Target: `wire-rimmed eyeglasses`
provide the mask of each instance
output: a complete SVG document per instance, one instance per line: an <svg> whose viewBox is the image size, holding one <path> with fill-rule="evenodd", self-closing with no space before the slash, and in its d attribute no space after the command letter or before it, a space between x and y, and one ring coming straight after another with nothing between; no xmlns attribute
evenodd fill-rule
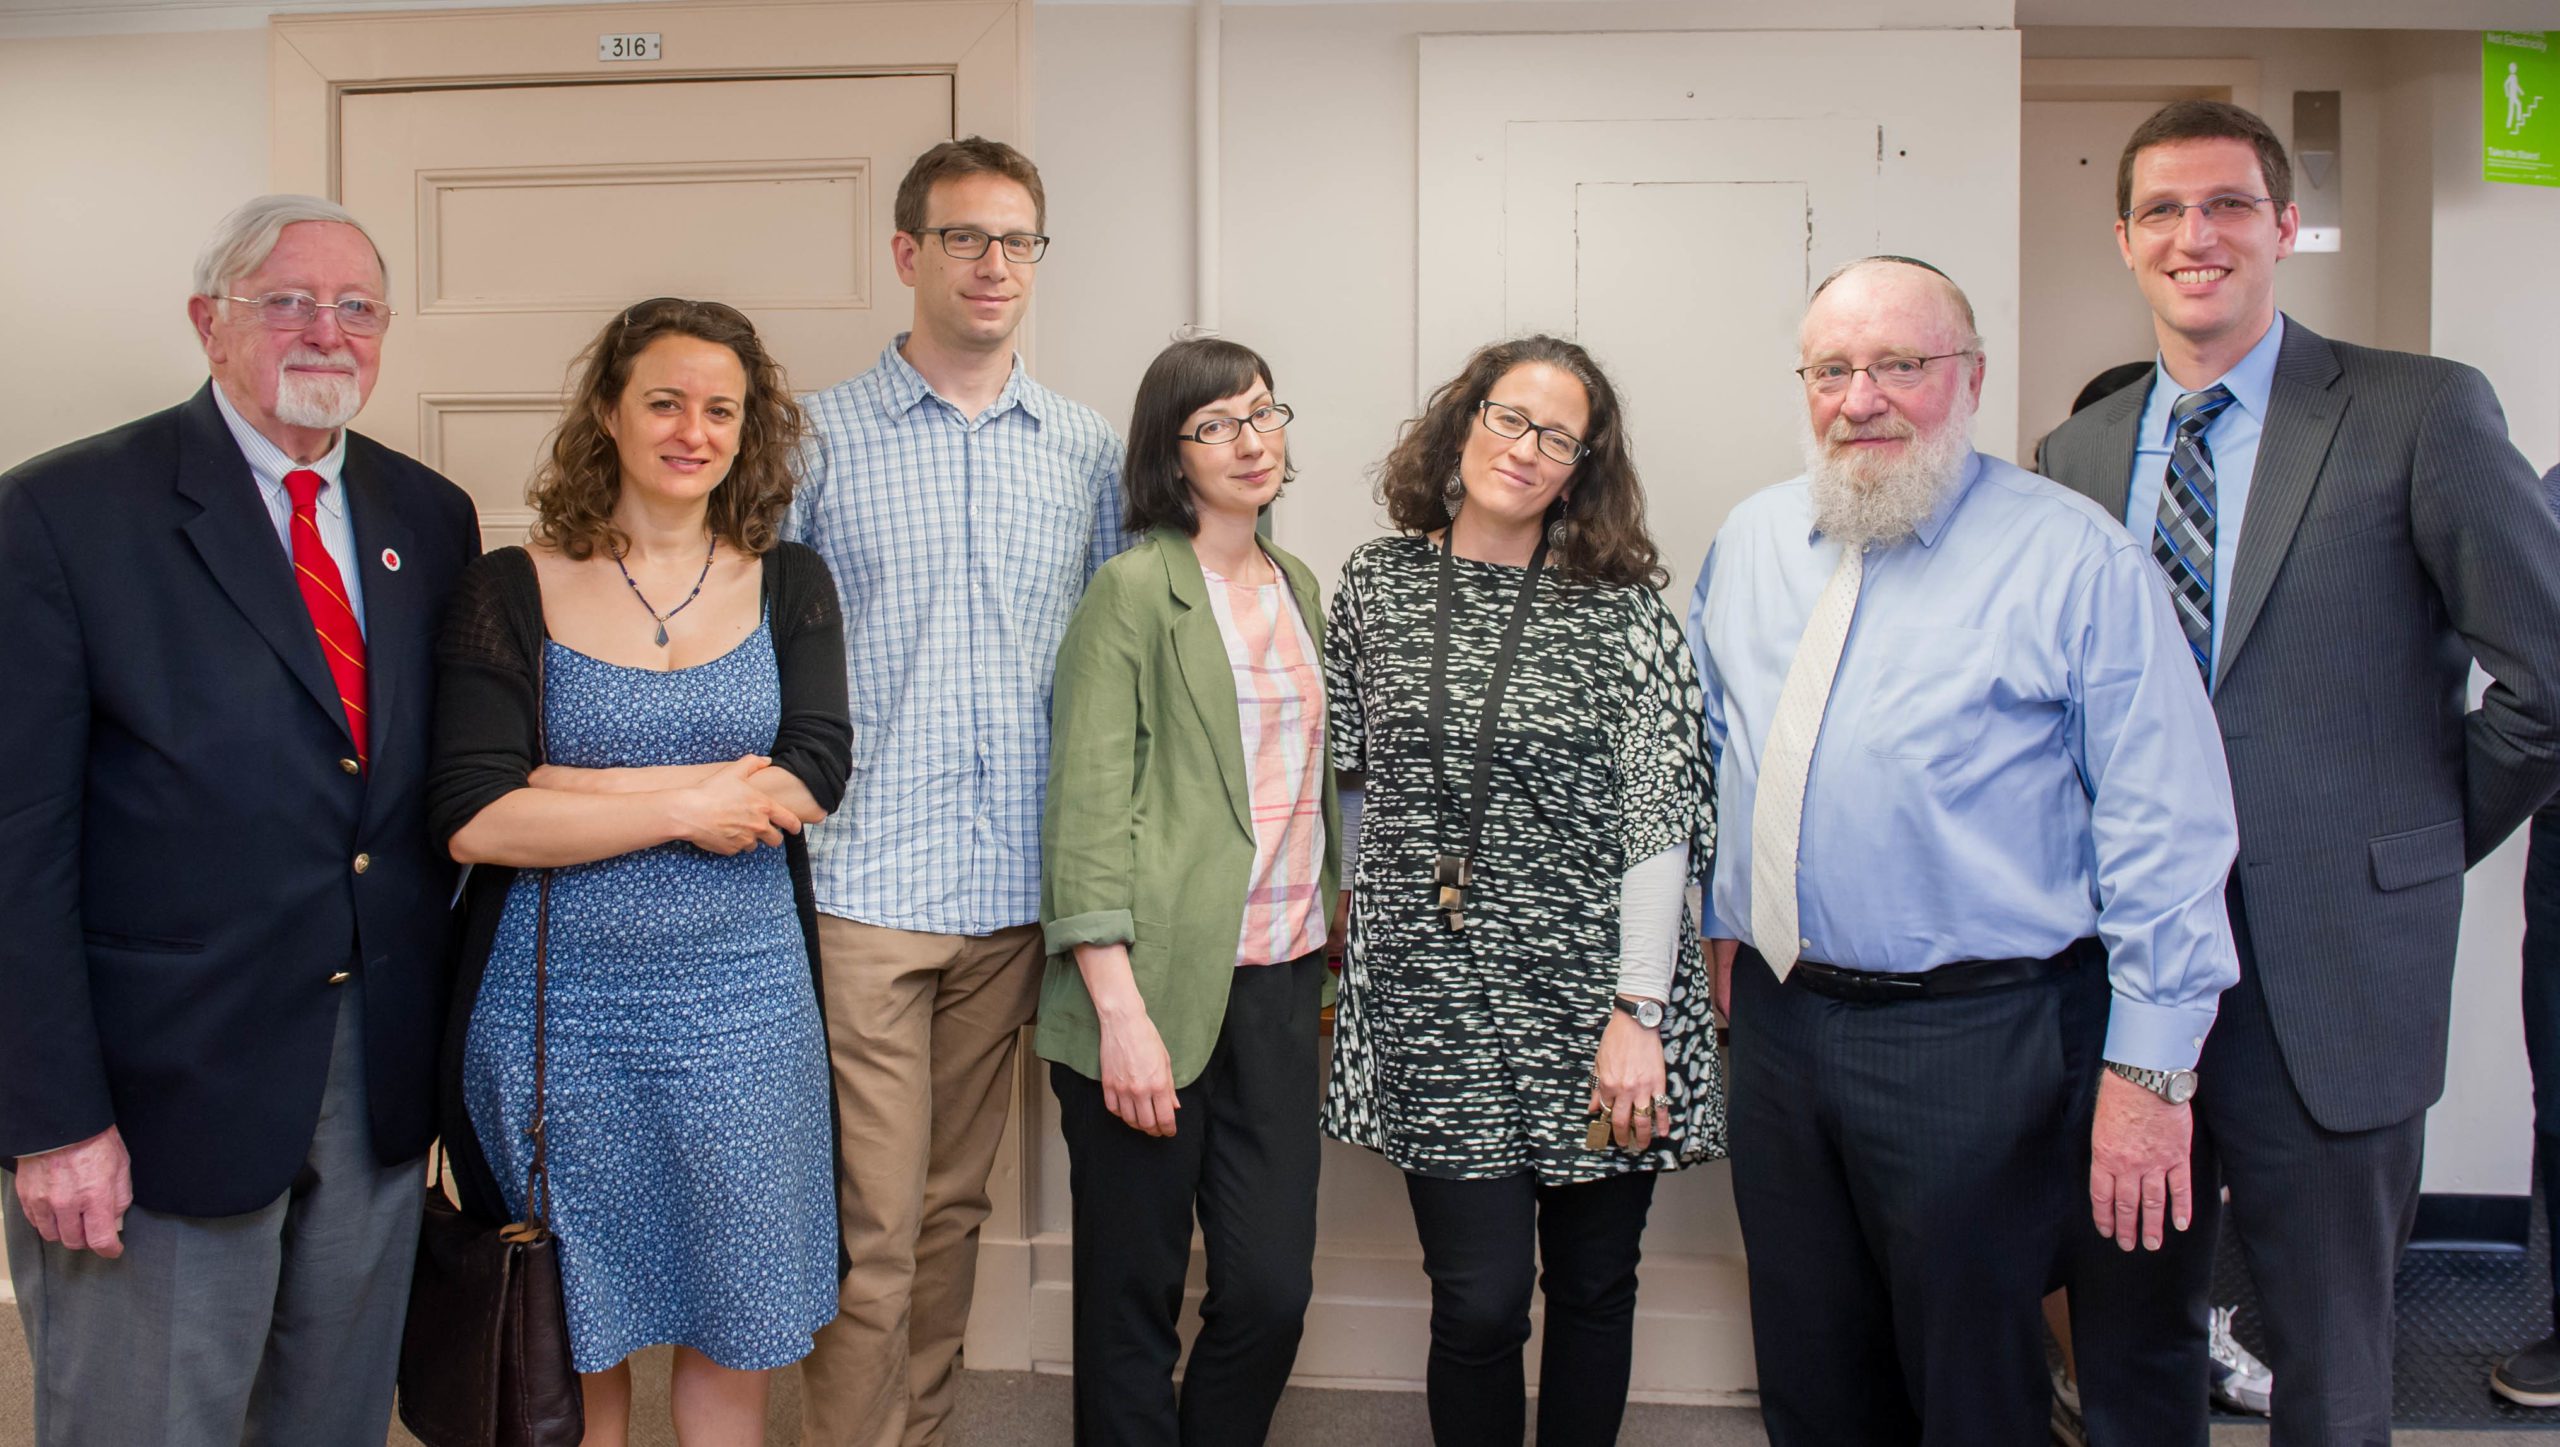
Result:
<svg viewBox="0 0 2560 1447"><path fill-rule="evenodd" d="M303 292L279 291L255 297L225 295L222 299L255 307L263 324L271 330L297 332L309 329L323 309L336 311L339 329L351 335L372 336L383 333L396 311L385 302L358 296L325 303Z"/></svg>
<svg viewBox="0 0 2560 1447"><path fill-rule="evenodd" d="M2272 196L2248 196L2235 193L2225 193L2209 197L2198 203L2185 203L2164 199L2150 202L2120 214L2120 219L2149 231L2165 232L2180 227L2188 210L2200 211L2207 221L2220 224L2237 222L2255 217L2258 207L2272 201Z"/></svg>
<svg viewBox="0 0 2560 1447"><path fill-rule="evenodd" d="M1838 361L1819 362L1794 370L1809 389L1828 396L1846 390L1859 372L1865 372L1878 387L1893 390L1907 390L1918 386L1925 376L1927 364L1938 360L1973 355L1972 350L1937 355L1923 357L1889 356L1863 366L1854 366Z"/></svg>

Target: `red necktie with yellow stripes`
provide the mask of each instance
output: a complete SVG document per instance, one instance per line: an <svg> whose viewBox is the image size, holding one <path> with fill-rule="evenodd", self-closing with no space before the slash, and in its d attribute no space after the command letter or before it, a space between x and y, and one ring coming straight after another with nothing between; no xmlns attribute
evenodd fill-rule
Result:
<svg viewBox="0 0 2560 1447"><path fill-rule="evenodd" d="M300 593L310 614L344 709L358 762L368 765L365 643L337 563L326 548L316 523L315 502L324 482L318 473L305 469L289 472L283 480L292 503L291 556Z"/></svg>

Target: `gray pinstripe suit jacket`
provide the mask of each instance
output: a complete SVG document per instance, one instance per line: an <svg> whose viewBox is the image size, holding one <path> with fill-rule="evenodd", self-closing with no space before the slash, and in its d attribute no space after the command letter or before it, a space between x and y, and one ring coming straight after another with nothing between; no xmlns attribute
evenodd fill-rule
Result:
<svg viewBox="0 0 2560 1447"><path fill-rule="evenodd" d="M2290 1077L2317 1122L2334 1131L2366 1130L2410 1119L2442 1094L2463 870L2495 847L2560 785L2560 531L2484 377L2458 362L2330 342L2288 317L2224 617L2213 701L2224 733L2241 835L2235 872L2262 988ZM2042 456L2050 475L2122 516L2147 379L2087 408L2049 437ZM2475 657L2493 680L2480 709L2467 709L2467 668Z"/></svg>

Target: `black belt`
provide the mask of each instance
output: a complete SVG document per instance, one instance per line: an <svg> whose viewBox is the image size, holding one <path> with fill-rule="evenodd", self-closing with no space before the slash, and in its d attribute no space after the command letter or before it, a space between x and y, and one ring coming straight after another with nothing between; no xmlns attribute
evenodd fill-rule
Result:
<svg viewBox="0 0 2560 1447"><path fill-rule="evenodd" d="M1831 998L1854 1003L1875 1003L1966 994L2044 979L2103 955L2098 940L2085 937L2050 958L2018 958L1952 962L1921 972L1899 973L1857 970L1801 958L1787 975L1787 982Z"/></svg>

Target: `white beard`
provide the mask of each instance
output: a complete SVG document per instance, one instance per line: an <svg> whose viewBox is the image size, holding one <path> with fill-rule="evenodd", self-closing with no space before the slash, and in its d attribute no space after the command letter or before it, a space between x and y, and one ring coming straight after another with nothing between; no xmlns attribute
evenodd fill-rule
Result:
<svg viewBox="0 0 2560 1447"><path fill-rule="evenodd" d="M1842 419L1835 420L1827 437L1816 437L1808 422L1800 434L1818 532L1850 548L1889 547L1911 537L1963 477L1971 451L1972 408L1961 401L1932 434L1923 435L1898 418L1862 430ZM1907 437L1912 443L1897 457L1870 460L1859 454L1834 451L1838 445L1857 435Z"/></svg>
<svg viewBox="0 0 2560 1447"><path fill-rule="evenodd" d="M356 359L349 349L330 354L308 346L295 346L280 363L274 414L278 421L293 427L330 431L345 426L360 411L364 401L356 373ZM290 369L303 366L344 366L343 372L301 373Z"/></svg>

